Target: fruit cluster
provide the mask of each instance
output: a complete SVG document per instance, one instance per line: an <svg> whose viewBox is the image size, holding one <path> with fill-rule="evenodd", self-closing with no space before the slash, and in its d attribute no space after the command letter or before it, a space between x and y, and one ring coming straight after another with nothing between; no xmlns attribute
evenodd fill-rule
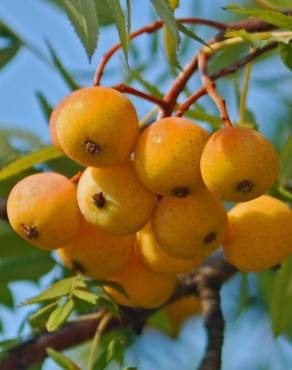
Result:
<svg viewBox="0 0 292 370"><path fill-rule="evenodd" d="M183 118L170 117L161 119L151 125L140 134L137 115L134 107L127 97L114 89L103 87L91 87L78 90L65 98L56 108L51 116L50 127L53 143L70 158L85 167L77 185L62 175L50 172L36 174L25 178L15 185L8 198L8 215L11 225L17 233L34 245L50 250L55 249L66 266L95 279L109 279L120 283L128 293L128 298L108 288L118 303L125 305L150 308L159 306L168 300L175 288L177 275L190 272L197 267L222 244L227 259L242 271L258 271L272 266L282 261L292 253L292 213L286 204L268 195L263 195L274 183L278 174L278 157L271 144L259 133L251 128L237 127L222 128L209 137L209 133L193 122ZM223 204L225 200L239 203L227 214Z"/></svg>

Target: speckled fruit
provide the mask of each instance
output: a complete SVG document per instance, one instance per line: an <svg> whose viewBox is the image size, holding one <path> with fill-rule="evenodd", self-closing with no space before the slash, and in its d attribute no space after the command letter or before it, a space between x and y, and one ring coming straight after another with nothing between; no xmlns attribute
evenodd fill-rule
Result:
<svg viewBox="0 0 292 370"><path fill-rule="evenodd" d="M168 300L174 291L176 286L176 279L167 277L151 270L143 263L137 249L128 263L120 273L110 278L109 280L117 282L124 288L128 295L128 297L126 297L113 288L106 288L107 292L111 294L118 304L132 307L153 308L160 306Z"/></svg>
<svg viewBox="0 0 292 370"><path fill-rule="evenodd" d="M87 168L82 175L79 181L77 195L78 203L82 213L86 220L102 230L114 235L124 235L133 234L144 226L150 218L157 200L155 194L151 193L139 180L130 161L122 165L106 168Z"/></svg>
<svg viewBox="0 0 292 370"><path fill-rule="evenodd" d="M230 262L240 270L250 272L263 270L271 267L285 260L288 256L292 254L292 212L286 204L279 200L270 196L264 195L256 199L243 203L237 205L228 213L229 225L227 237L223 244L226 257Z"/></svg>
<svg viewBox="0 0 292 370"><path fill-rule="evenodd" d="M61 147L67 156L79 163L86 166L101 167L113 166L118 164L127 160L135 145L139 132L137 115L134 107L130 100L123 94L113 89L105 87L91 87L78 90L72 93L63 100L52 117L52 138L54 142ZM54 139L55 133L58 138Z"/></svg>
<svg viewBox="0 0 292 370"><path fill-rule="evenodd" d="M84 221L78 235L71 243L57 250L57 252L66 267L74 271L79 272L90 277L98 280L107 278L123 269L127 263L132 253L135 242L135 236L113 236L105 233L99 230L96 227Z"/></svg>
<svg viewBox="0 0 292 370"><path fill-rule="evenodd" d="M206 190L204 190L195 195L184 198L166 197L160 201L152 217L152 225L154 233L160 245L169 254L179 258L187 258L196 259L202 261L216 250L219 246L223 239L227 224L227 216L223 205L213 194Z"/></svg>
<svg viewBox="0 0 292 370"><path fill-rule="evenodd" d="M201 171L204 182L208 189L219 197L230 201L241 202L256 198L266 192L273 184L277 177L279 168L278 157L276 152L270 142L259 133L253 129L240 127L230 127L221 129L211 136L204 149L201 159Z"/></svg>
<svg viewBox="0 0 292 370"><path fill-rule="evenodd" d="M209 137L208 132L199 126L188 120L181 118L170 117L162 119L154 123L145 130L140 137L136 145L134 162L137 173L144 185L154 192L166 196L172 196L183 197L197 190L202 184L200 172L200 159L202 151Z"/></svg>
<svg viewBox="0 0 292 370"><path fill-rule="evenodd" d="M200 265L201 261L202 262L200 258L188 259L182 259L174 257L170 255L159 245L153 232L149 222L142 230L137 233L137 244L138 250L141 254L143 260L146 265L152 270L170 277L174 277L180 274L190 272Z"/></svg>
<svg viewBox="0 0 292 370"><path fill-rule="evenodd" d="M61 174L50 172L45 172L28 176L17 183L11 191L8 198L7 209L9 221L14 230L23 238L32 244L41 248L51 250L59 247L69 242L75 237L79 230L81 223L82 217L78 207L76 196L76 187L70 180Z"/></svg>

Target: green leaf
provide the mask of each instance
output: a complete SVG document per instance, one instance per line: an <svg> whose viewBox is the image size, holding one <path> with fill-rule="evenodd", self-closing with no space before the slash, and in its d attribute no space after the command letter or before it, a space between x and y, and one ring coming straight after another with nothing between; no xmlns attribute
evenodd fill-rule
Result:
<svg viewBox="0 0 292 370"><path fill-rule="evenodd" d="M118 292L127 298L128 298L128 295L124 288L118 283L113 281L108 280L102 280L94 282L95 286L103 287L107 287L106 286L116 290Z"/></svg>
<svg viewBox="0 0 292 370"><path fill-rule="evenodd" d="M161 98L163 97L163 93L159 91L159 90L155 85L150 83L143 78L139 70L129 69L128 72L131 78L134 80L138 81L145 89L148 92L154 96Z"/></svg>
<svg viewBox="0 0 292 370"><path fill-rule="evenodd" d="M102 351L94 364L93 369L94 370L104 370L107 365L114 359L120 363L121 364L123 364L124 357L124 353L126 346L127 342L125 337L122 335L117 335L115 338L110 341L107 347Z"/></svg>
<svg viewBox="0 0 292 370"><path fill-rule="evenodd" d="M281 43L280 42L279 47L281 58L283 62L288 68L288 69L292 70L292 42L288 43L290 44Z"/></svg>
<svg viewBox="0 0 292 370"><path fill-rule="evenodd" d="M82 300L91 304L96 305L98 298L98 297L96 294L86 291L78 289L76 289L73 291L73 295L81 300Z"/></svg>
<svg viewBox="0 0 292 370"><path fill-rule="evenodd" d="M57 300L56 302L51 303L42 307L30 316L28 320L31 326L35 327L36 328L43 328L48 320L49 317L52 312L56 307L58 304Z"/></svg>
<svg viewBox="0 0 292 370"><path fill-rule="evenodd" d="M65 296L74 291L74 289L79 288L86 288L86 285L82 278L78 276L76 276L72 277L66 278L54 284L46 290L39 295L36 296L24 302L25 305L37 303L39 303L50 300Z"/></svg>
<svg viewBox="0 0 292 370"><path fill-rule="evenodd" d="M61 325L65 323L68 318L71 314L74 308L74 301L70 298L68 301L55 309L51 314L46 325L46 329L50 332L54 331L60 327Z"/></svg>
<svg viewBox="0 0 292 370"><path fill-rule="evenodd" d="M127 30L126 20L119 0L107 0L110 8L112 9L114 21L119 34L119 36L122 47L125 57L125 58L127 62L128 56L129 40Z"/></svg>
<svg viewBox="0 0 292 370"><path fill-rule="evenodd" d="M225 37L229 38L236 37L240 37L246 41L251 43L253 48L261 48L272 43L279 42L284 44L288 44L292 38L292 32L280 32L276 31L272 32L250 33L243 29L237 30L231 29L225 30Z"/></svg>
<svg viewBox="0 0 292 370"><path fill-rule="evenodd" d="M277 336L284 332L287 328L291 328L292 323L291 322L292 298L292 260L291 256L288 260L283 263L281 268L277 271L275 280L273 286L272 299L271 297L270 309L272 328L275 336Z"/></svg>
<svg viewBox="0 0 292 370"><path fill-rule="evenodd" d="M167 0L151 0L154 7L157 13L164 23L166 27L172 36L173 41L176 46L178 46L180 41L177 22Z"/></svg>
<svg viewBox="0 0 292 370"><path fill-rule="evenodd" d="M291 162L292 154L292 134L291 132L283 147L280 154L280 171L281 179L285 182L289 181L292 177L292 160Z"/></svg>
<svg viewBox="0 0 292 370"><path fill-rule="evenodd" d="M99 31L99 27L98 16L94 0L62 0L64 8L66 12L68 17L71 22L85 49L90 60L96 48L98 39Z"/></svg>
<svg viewBox="0 0 292 370"><path fill-rule="evenodd" d="M68 370L81 370L73 361L66 356L60 352L57 351L52 348L48 347L46 350L47 353L50 358L58 365L63 369Z"/></svg>
<svg viewBox="0 0 292 370"><path fill-rule="evenodd" d="M36 92L36 96L42 111L46 120L49 121L49 119L53 110L52 106L49 103L45 96L40 92Z"/></svg>
<svg viewBox="0 0 292 370"><path fill-rule="evenodd" d="M173 11L180 6L180 0L168 0L169 6L172 11Z"/></svg>
<svg viewBox="0 0 292 370"><path fill-rule="evenodd" d="M160 309L150 316L148 320L147 321L147 327L149 324L149 326L157 329L169 335L172 335L174 331L174 328L165 310L164 309Z"/></svg>
<svg viewBox="0 0 292 370"><path fill-rule="evenodd" d="M21 280L29 280L36 281L42 276L50 271L55 265L55 261L51 258L49 254L38 253L40 254L33 254L25 256L18 256L8 257L0 260L0 282L4 283Z"/></svg>
<svg viewBox="0 0 292 370"><path fill-rule="evenodd" d="M50 52L50 53L53 63L60 75L66 83L68 87L72 90L76 90L80 89L80 87L75 81L72 76L68 73L63 64L57 55L51 44L48 41L47 44L48 48Z"/></svg>
<svg viewBox="0 0 292 370"><path fill-rule="evenodd" d="M24 171L34 166L48 161L63 156L63 153L54 147L53 146L49 146L32 153L26 155L17 159L13 162L8 165L4 168L0 170L0 181L8 178Z"/></svg>
<svg viewBox="0 0 292 370"><path fill-rule="evenodd" d="M0 286L0 306L1 304L9 308L13 308L14 306L14 300L10 288L9 290L9 286L6 284L1 283Z"/></svg>
<svg viewBox="0 0 292 370"><path fill-rule="evenodd" d="M7 44L8 46L1 47L0 50L0 68L4 67L7 64L16 56L23 44L19 37L6 25L2 22L0 22L0 38L5 40L4 45Z"/></svg>
<svg viewBox="0 0 292 370"><path fill-rule="evenodd" d="M250 16L254 18L260 19L279 28L282 28L292 30L292 16L286 15L279 11L270 10L264 9L257 9L259 8L251 9L243 8L241 5L237 4L231 4L225 7L224 8L224 9L234 13L241 14L245 14Z"/></svg>
<svg viewBox="0 0 292 370"><path fill-rule="evenodd" d="M177 44L175 40L169 30L164 26L163 28L164 44L166 55L169 62L172 66L181 70L182 68L180 65L180 64L177 57Z"/></svg>
<svg viewBox="0 0 292 370"><path fill-rule="evenodd" d="M191 30L184 26L182 23L178 22L178 29L182 32L189 37L210 48L211 48L207 42L205 41L195 33Z"/></svg>

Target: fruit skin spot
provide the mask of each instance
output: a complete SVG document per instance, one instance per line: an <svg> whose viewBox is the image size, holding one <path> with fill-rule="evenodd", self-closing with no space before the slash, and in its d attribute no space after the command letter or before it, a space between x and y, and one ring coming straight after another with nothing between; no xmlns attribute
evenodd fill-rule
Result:
<svg viewBox="0 0 292 370"><path fill-rule="evenodd" d="M39 233L36 227L32 227L25 224L21 224L21 226L24 230L25 231L25 235L28 239L32 240L36 240L39 236Z"/></svg>
<svg viewBox="0 0 292 370"><path fill-rule="evenodd" d="M71 265L71 269L75 272L79 272L83 274L87 273L86 272L86 270L82 264L76 260L72 260Z"/></svg>
<svg viewBox="0 0 292 370"><path fill-rule="evenodd" d="M237 189L241 192L246 193L250 192L253 188L254 187L254 183L248 180L244 180L240 182L239 182L237 186Z"/></svg>
<svg viewBox="0 0 292 370"><path fill-rule="evenodd" d="M105 197L104 197L102 192L98 193L97 193L92 196L93 201L97 208L103 208L105 205L106 201Z"/></svg>
<svg viewBox="0 0 292 370"><path fill-rule="evenodd" d="M216 238L217 237L215 232L211 232L209 233L205 236L204 241L205 244L209 244L213 242Z"/></svg>
<svg viewBox="0 0 292 370"><path fill-rule="evenodd" d="M89 140L87 140L86 142L85 140L84 146L85 150L87 153L96 155L100 153L101 153L102 150L100 145L93 141Z"/></svg>
<svg viewBox="0 0 292 370"><path fill-rule="evenodd" d="M178 188L174 188L172 192L172 195L176 197L181 198L185 197L190 194L190 189L187 187L176 187Z"/></svg>

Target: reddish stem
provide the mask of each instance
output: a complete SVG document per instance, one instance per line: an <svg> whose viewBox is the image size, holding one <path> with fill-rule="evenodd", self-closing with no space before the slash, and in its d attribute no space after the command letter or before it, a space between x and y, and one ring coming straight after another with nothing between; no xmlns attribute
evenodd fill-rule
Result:
<svg viewBox="0 0 292 370"><path fill-rule="evenodd" d="M167 105L165 101L164 100L154 96L150 94L145 93L132 87L128 86L124 84L120 84L112 87L113 88L121 92L130 94L138 97L153 103L160 106L161 107L163 111L167 109Z"/></svg>
<svg viewBox="0 0 292 370"><path fill-rule="evenodd" d="M252 53L248 54L237 62L214 73L208 77L212 80L210 81L215 81L220 78L224 77L235 72L246 65L248 63L256 58L262 54L275 48L278 44L274 43L261 48L263 49L258 49ZM181 117L190 107L193 104L201 97L207 94L206 86L200 88L192 95L182 104L178 107L176 115L177 117Z"/></svg>
<svg viewBox="0 0 292 370"><path fill-rule="evenodd" d="M94 86L100 85L101 80L106 65L114 54L121 48L121 43L118 43L112 47L104 56L99 65L95 74L94 81ZM193 17L191 18L181 18L177 19L178 22L190 24L199 24L204 25L215 28L221 30L226 30L226 25L220 22ZM143 27L132 33L129 36L130 39L133 39L145 33L152 33L162 28L164 22L160 21L156 21Z"/></svg>
<svg viewBox="0 0 292 370"><path fill-rule="evenodd" d="M225 100L220 96L216 89L215 82L209 77L208 73L207 58L206 54L202 51L200 51L199 54L199 62L198 60L200 70L202 75L201 78L204 87L205 87L206 91L213 100L214 102L217 106L221 116L221 118L226 128L227 127L231 127L232 125L227 111L226 104Z"/></svg>

